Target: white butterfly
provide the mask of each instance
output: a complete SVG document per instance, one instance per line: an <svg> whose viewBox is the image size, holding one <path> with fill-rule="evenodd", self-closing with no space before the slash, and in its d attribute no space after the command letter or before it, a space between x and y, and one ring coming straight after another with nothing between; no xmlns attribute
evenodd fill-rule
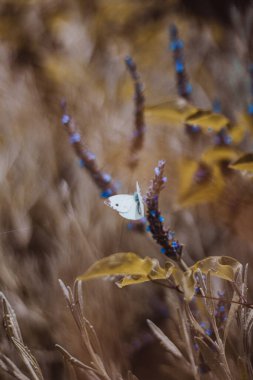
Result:
<svg viewBox="0 0 253 380"><path fill-rule="evenodd" d="M138 182L136 184L136 192L132 195L124 194L112 196L107 199L104 203L115 210L118 211L121 216L127 219L133 220L137 220L143 218L144 216L144 205L143 200Z"/></svg>

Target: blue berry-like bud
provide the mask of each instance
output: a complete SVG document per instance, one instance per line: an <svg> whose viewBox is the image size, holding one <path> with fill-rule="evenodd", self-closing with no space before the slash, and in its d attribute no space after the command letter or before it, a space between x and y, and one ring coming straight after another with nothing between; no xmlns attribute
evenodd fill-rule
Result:
<svg viewBox="0 0 253 380"><path fill-rule="evenodd" d="M247 110L248 112L248 114L253 115L253 105L251 102L248 106Z"/></svg>
<svg viewBox="0 0 253 380"><path fill-rule="evenodd" d="M159 215L159 220L161 223L164 222L164 217L160 216Z"/></svg>
<svg viewBox="0 0 253 380"><path fill-rule="evenodd" d="M200 326L203 328L207 327L206 326L206 322L200 322Z"/></svg>
<svg viewBox="0 0 253 380"><path fill-rule="evenodd" d="M196 133L197 133L202 129L197 125L192 125L190 126L191 128L191 132Z"/></svg>
<svg viewBox="0 0 253 380"><path fill-rule="evenodd" d="M212 330L209 328L205 330L206 335L211 336L212 334Z"/></svg>
<svg viewBox="0 0 253 380"><path fill-rule="evenodd" d="M221 312L225 312L225 306L221 305L219 308L220 313Z"/></svg>
<svg viewBox="0 0 253 380"><path fill-rule="evenodd" d="M150 213L151 216L154 217L156 216L156 211L155 210L151 210Z"/></svg>
<svg viewBox="0 0 253 380"><path fill-rule="evenodd" d="M64 114L61 119L62 124L65 125L69 123L70 121L70 116L66 114Z"/></svg>
<svg viewBox="0 0 253 380"><path fill-rule="evenodd" d="M160 251L162 254L165 254L167 250L165 249L167 248L161 248Z"/></svg>
<svg viewBox="0 0 253 380"><path fill-rule="evenodd" d="M127 225L127 229L129 230L133 230L133 225L130 221Z"/></svg>
<svg viewBox="0 0 253 380"><path fill-rule="evenodd" d="M72 134L69 139L70 143L73 144L81 141L81 137L79 133L76 132Z"/></svg>
<svg viewBox="0 0 253 380"><path fill-rule="evenodd" d="M146 227L146 231L149 232L150 232L151 229L149 225Z"/></svg>
<svg viewBox="0 0 253 380"><path fill-rule="evenodd" d="M213 103L213 111L216 113L221 113L221 102L217 99L215 99Z"/></svg>
<svg viewBox="0 0 253 380"><path fill-rule="evenodd" d="M165 175L162 179L162 182L165 183L166 183L168 179L167 178Z"/></svg>
<svg viewBox="0 0 253 380"><path fill-rule="evenodd" d="M195 344L193 345L195 350L198 351L199 349L199 345L197 343L193 343Z"/></svg>
<svg viewBox="0 0 253 380"><path fill-rule="evenodd" d="M85 166L85 161L82 159L80 159L79 162L79 166L82 168L86 167Z"/></svg>
<svg viewBox="0 0 253 380"><path fill-rule="evenodd" d="M187 94L191 94L192 92L192 85L189 83L187 83L186 86L186 92Z"/></svg>
<svg viewBox="0 0 253 380"><path fill-rule="evenodd" d="M231 136L226 135L224 138L224 141L226 145L230 145L232 143L232 139Z"/></svg>
<svg viewBox="0 0 253 380"><path fill-rule="evenodd" d="M184 65L182 61L178 60L175 62L175 68L177 73L182 73L184 70Z"/></svg>
<svg viewBox="0 0 253 380"><path fill-rule="evenodd" d="M100 195L102 199L103 198L107 198L111 196L112 194L112 190L111 189L107 189L103 191L102 191Z"/></svg>
<svg viewBox="0 0 253 380"><path fill-rule="evenodd" d="M128 65L132 65L133 63L132 57L130 56L126 56L125 59L126 64Z"/></svg>
<svg viewBox="0 0 253 380"><path fill-rule="evenodd" d="M177 249L179 247L179 243L176 241L172 241L171 243L171 247L175 249Z"/></svg>
<svg viewBox="0 0 253 380"><path fill-rule="evenodd" d="M171 42L170 45L170 50L174 52L175 51L183 48L183 41L181 40L175 40Z"/></svg>

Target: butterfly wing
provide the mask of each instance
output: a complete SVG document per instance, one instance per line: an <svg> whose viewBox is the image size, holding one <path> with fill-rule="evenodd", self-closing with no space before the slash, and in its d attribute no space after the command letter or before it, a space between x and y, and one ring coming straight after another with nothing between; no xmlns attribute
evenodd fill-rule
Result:
<svg viewBox="0 0 253 380"><path fill-rule="evenodd" d="M137 212L138 218L135 219L138 219L143 218L145 214L144 213L144 205L143 198L141 194L140 188L138 182L136 182L136 191L137 207Z"/></svg>
<svg viewBox="0 0 253 380"><path fill-rule="evenodd" d="M137 182L136 187L137 191L132 195L124 194L112 196L107 199L104 203L115 210L118 211L121 216L127 219L132 220L136 220L140 219L144 217L144 206L143 201L138 183Z"/></svg>
<svg viewBox="0 0 253 380"><path fill-rule="evenodd" d="M132 195L124 194L120 194L122 195L117 195L109 197L104 203L115 210L119 212L120 214L123 213L123 214L128 212L132 206L132 205L134 201L134 197Z"/></svg>

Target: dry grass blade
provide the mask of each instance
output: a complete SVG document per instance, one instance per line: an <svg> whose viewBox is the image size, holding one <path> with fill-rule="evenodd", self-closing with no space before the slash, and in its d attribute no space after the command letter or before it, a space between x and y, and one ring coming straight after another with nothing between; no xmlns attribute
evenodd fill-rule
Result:
<svg viewBox="0 0 253 380"><path fill-rule="evenodd" d="M82 290L82 281L78 280L74 282L74 301L79 315L81 320L82 328L84 328L88 329L87 334L88 334L91 341L92 346L102 359L103 359L103 355L101 346L98 338L94 328L87 318L85 318L83 311L84 310L84 306Z"/></svg>
<svg viewBox="0 0 253 380"><path fill-rule="evenodd" d="M87 350L90 356L91 361L90 362L93 367L92 371L97 373L101 377L104 379L109 380L111 379L106 370L102 358L102 351L97 337L93 327L90 323L85 317L82 310L81 305L83 304L82 295L80 299L81 290L79 281L76 281L74 285L74 292L72 292L71 287L67 286L59 279L59 283L62 289L63 293L71 312L73 317L80 332L82 340L84 346ZM94 378L94 372L93 375Z"/></svg>
<svg viewBox="0 0 253 380"><path fill-rule="evenodd" d="M84 303L83 298L82 285L82 281L75 281L74 286L74 298L76 302L78 301L79 306L82 312L84 312Z"/></svg>
<svg viewBox="0 0 253 380"><path fill-rule="evenodd" d="M200 379L198 371L198 368L196 364L191 342L191 341L187 328L186 324L186 320L185 313L183 315L183 311L179 308L177 310L180 326L181 327L180 331L182 331L184 340L185 340L186 345L189 358L193 374L195 380L199 380Z"/></svg>
<svg viewBox="0 0 253 380"><path fill-rule="evenodd" d="M96 369L93 368L85 364L73 356L65 349L61 346L57 344L55 346L58 351L63 355L64 359L68 361L73 366L77 368L84 369L82 370L96 372Z"/></svg>
<svg viewBox="0 0 253 380"><path fill-rule="evenodd" d="M3 319L4 325L8 338L11 340L13 337L22 342L24 342L23 341L20 329L17 320L16 315L10 304L6 298L3 293L0 293L1 299L2 297L3 313Z"/></svg>
<svg viewBox="0 0 253 380"><path fill-rule="evenodd" d="M34 380L44 380L43 376L37 361L28 348L21 342L15 338L13 336L12 341L13 343L16 348L21 356L25 364L31 375Z"/></svg>
<svg viewBox="0 0 253 380"><path fill-rule="evenodd" d="M67 288L61 279L58 279L61 289L66 300L69 306L70 306L71 302L69 292Z"/></svg>
<svg viewBox="0 0 253 380"><path fill-rule="evenodd" d="M231 375L229 367L227 362L225 350L225 347L220 337L216 321L215 314L215 307L212 290L211 275L211 271L208 271L207 276L207 282L206 280L207 286L207 296L210 298L209 309L210 318L217 343L219 349L219 353L221 364L220 364L223 368L226 373L227 378L232 378Z"/></svg>
<svg viewBox="0 0 253 380"><path fill-rule="evenodd" d="M206 283L207 287L207 299L208 311L210 318L212 326L216 339L217 342L219 346L223 345L221 340L220 337L216 321L215 314L215 308L212 291L211 276L211 271L209 271L208 270Z"/></svg>
<svg viewBox="0 0 253 380"><path fill-rule="evenodd" d="M160 328L155 325L152 321L148 320L147 321L147 322L150 328L154 334L159 340L160 342L166 350L170 352L171 354L177 358L182 360L184 358L181 352L171 340L164 334Z"/></svg>
<svg viewBox="0 0 253 380"><path fill-rule="evenodd" d="M29 380L29 378L19 370L19 368L6 356L2 354L0 354L0 368L4 371L9 374L13 377L18 380Z"/></svg>
<svg viewBox="0 0 253 380"><path fill-rule="evenodd" d="M209 345L205 342L203 338L201 338L195 337L196 341L200 349L200 351L203 357L205 362L210 368L215 375L216 375L217 379L222 380L226 379L227 380L231 380L231 379L224 368L223 365L220 360L220 353L216 350L218 349L211 349Z"/></svg>
<svg viewBox="0 0 253 380"><path fill-rule="evenodd" d="M253 311L252 309L248 311L246 321L243 325L243 329L244 345L244 349L246 353L246 354L250 354L252 343L252 336L251 334L253 326Z"/></svg>
<svg viewBox="0 0 253 380"><path fill-rule="evenodd" d="M240 298L236 292L234 292L232 299L231 305L227 316L227 320L225 326L223 340L224 347L225 346L229 332L229 331L231 324L235 318L236 313L238 309L241 306L238 304L233 302L237 302L241 299Z"/></svg>
<svg viewBox="0 0 253 380"><path fill-rule="evenodd" d="M205 295L206 295L207 291L206 285L203 279L203 275L200 269L198 268L195 273L196 279L198 280L200 287L202 290L202 294Z"/></svg>

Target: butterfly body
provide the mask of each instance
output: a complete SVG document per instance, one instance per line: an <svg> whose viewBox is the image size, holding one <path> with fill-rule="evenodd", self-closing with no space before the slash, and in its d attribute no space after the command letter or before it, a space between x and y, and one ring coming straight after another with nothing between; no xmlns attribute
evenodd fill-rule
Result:
<svg viewBox="0 0 253 380"><path fill-rule="evenodd" d="M140 219L144 217L144 206L143 201L138 183L136 185L136 192L132 195L126 194L116 195L108 198L105 202L106 205L117 211L123 217L130 220L136 220Z"/></svg>

